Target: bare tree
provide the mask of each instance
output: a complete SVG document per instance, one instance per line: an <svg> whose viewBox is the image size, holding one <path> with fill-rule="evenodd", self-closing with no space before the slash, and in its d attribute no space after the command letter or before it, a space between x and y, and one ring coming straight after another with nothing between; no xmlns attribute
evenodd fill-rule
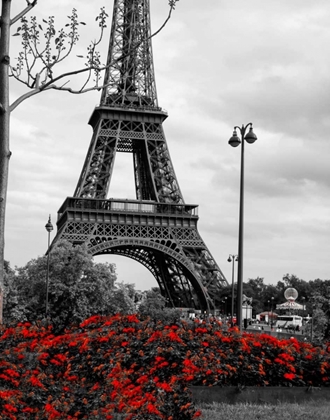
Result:
<svg viewBox="0 0 330 420"><path fill-rule="evenodd" d="M18 105L28 98L41 92L53 89L79 94L104 87L100 81L102 72L112 63L102 65L100 53L96 50L103 38L107 15L103 7L96 19L100 32L99 39L91 42L87 49L86 62L74 70L57 74L54 68L62 63L72 52L79 39L79 27L86 24L79 21L76 9L73 10L68 22L63 29L56 30L53 16L39 24L35 16L28 20L26 16L30 10L37 5L37 0L26 0L27 6L18 15L11 19L11 6L12 0L2 0L2 7L0 21L0 325L2 321L4 288L4 253L5 241L4 237L6 201L8 182L10 151L10 114ZM22 48L19 54L15 66L10 65L10 26L21 21L14 36L21 36L22 42ZM27 92L10 104L9 99L9 76L22 83L28 88ZM168 22L178 0L168 0L169 12L167 17L162 25L151 37L159 33ZM86 75L79 90L69 86L71 76L76 76L80 74ZM83 56L78 56L80 60Z"/></svg>

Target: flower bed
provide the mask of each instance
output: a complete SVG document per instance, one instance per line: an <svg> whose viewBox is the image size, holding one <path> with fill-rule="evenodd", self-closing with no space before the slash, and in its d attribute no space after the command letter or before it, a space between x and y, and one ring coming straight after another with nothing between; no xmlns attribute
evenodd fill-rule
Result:
<svg viewBox="0 0 330 420"><path fill-rule="evenodd" d="M117 315L112 317L95 316L85 321L77 328L73 328L60 336L53 335L51 329L26 323L2 330L0 338L0 412L4 419L81 419L86 418L115 419L116 413L124 413L126 419L155 419L181 420L197 418L200 414L194 407L189 387L193 385L214 386L330 386L330 356L324 349L292 339L280 340L265 334L240 334L237 330L223 331L220 323L187 323L179 321L176 325L165 325L147 320L141 320L135 315L123 316Z"/></svg>

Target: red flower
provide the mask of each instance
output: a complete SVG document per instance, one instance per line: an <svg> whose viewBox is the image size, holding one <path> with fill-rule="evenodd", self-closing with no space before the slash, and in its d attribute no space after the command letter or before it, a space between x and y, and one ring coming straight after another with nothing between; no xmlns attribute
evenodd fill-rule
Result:
<svg viewBox="0 0 330 420"><path fill-rule="evenodd" d="M137 319L136 315L128 315L127 318L128 322L134 323L138 323L140 322L138 318Z"/></svg>
<svg viewBox="0 0 330 420"><path fill-rule="evenodd" d="M79 379L78 376L74 375L70 375L72 376L67 376L67 380L72 381L77 381Z"/></svg>
<svg viewBox="0 0 330 420"><path fill-rule="evenodd" d="M155 414L160 416L163 417L159 411L154 405L149 403L147 406L147 411L151 414Z"/></svg>
<svg viewBox="0 0 330 420"><path fill-rule="evenodd" d="M123 329L123 333L135 333L135 329L131 327L127 328L125 328Z"/></svg>
<svg viewBox="0 0 330 420"><path fill-rule="evenodd" d="M50 414L49 419L53 419L57 417L61 417L61 413L56 410L51 404L47 403L45 406L45 411L46 411Z"/></svg>
<svg viewBox="0 0 330 420"><path fill-rule="evenodd" d="M168 384L164 382L165 383L159 383L158 386L160 388L167 392L171 392L173 391L172 387Z"/></svg>
<svg viewBox="0 0 330 420"><path fill-rule="evenodd" d="M91 391L94 391L100 388L100 384L98 382L96 383L95 383L91 389Z"/></svg>
<svg viewBox="0 0 330 420"><path fill-rule="evenodd" d="M44 359L48 357L49 357L49 353L45 352L43 352L38 356L38 360Z"/></svg>
<svg viewBox="0 0 330 420"><path fill-rule="evenodd" d="M17 372L12 369L5 369L3 372L11 377L16 377L16 378L20 376L18 372Z"/></svg>
<svg viewBox="0 0 330 420"><path fill-rule="evenodd" d="M283 375L285 379L292 380L294 379L296 375L292 373L286 373Z"/></svg>
<svg viewBox="0 0 330 420"><path fill-rule="evenodd" d="M91 317L84 321L80 324L81 327L85 327L85 326L99 322L101 320L101 316L97 315L95 315Z"/></svg>
<svg viewBox="0 0 330 420"><path fill-rule="evenodd" d="M62 363L57 360L53 359L52 360L51 358L50 363L60 366Z"/></svg>
<svg viewBox="0 0 330 420"><path fill-rule="evenodd" d="M8 412L16 412L18 411L16 407L11 404L4 404L4 409Z"/></svg>
<svg viewBox="0 0 330 420"><path fill-rule="evenodd" d="M284 360L289 362L290 361L294 361L295 359L294 357L287 353L282 353L277 356Z"/></svg>
<svg viewBox="0 0 330 420"><path fill-rule="evenodd" d="M39 379L33 376L28 380L30 381L33 386L38 387L45 389L43 384L41 383Z"/></svg>
<svg viewBox="0 0 330 420"><path fill-rule="evenodd" d="M30 407L26 407L22 409L22 412L29 413L33 413L34 411L35 410Z"/></svg>
<svg viewBox="0 0 330 420"><path fill-rule="evenodd" d="M156 340L161 338L162 337L162 333L159 331L155 331L148 340L148 342L152 342Z"/></svg>
<svg viewBox="0 0 330 420"><path fill-rule="evenodd" d="M61 362L65 362L67 359L65 355L61 354L58 354L54 357L57 359L61 361Z"/></svg>
<svg viewBox="0 0 330 420"><path fill-rule="evenodd" d="M178 342L181 343L183 342L181 338L178 335L178 334L173 331L170 331L168 335L168 338L172 341Z"/></svg>
<svg viewBox="0 0 330 420"><path fill-rule="evenodd" d="M139 384L141 384L141 385L146 383L150 380L149 379L147 375L143 375L139 378L138 378L136 382Z"/></svg>
<svg viewBox="0 0 330 420"><path fill-rule="evenodd" d="M197 327L195 330L196 333L199 333L204 334L202 333L207 333L208 329L207 331L207 328L205 328Z"/></svg>

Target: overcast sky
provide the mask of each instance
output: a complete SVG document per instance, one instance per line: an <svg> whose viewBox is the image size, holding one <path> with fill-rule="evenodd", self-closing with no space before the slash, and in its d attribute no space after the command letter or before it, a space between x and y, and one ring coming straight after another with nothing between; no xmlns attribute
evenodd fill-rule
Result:
<svg viewBox="0 0 330 420"><path fill-rule="evenodd" d="M245 204L244 279L263 277L266 284L276 284L286 273L293 274L304 280L330 279L330 108L329 103L330 81L330 2L324 0L180 0L169 24L153 41L154 61L159 105L168 111L169 117L164 123L166 137L177 177L186 203L199 205L199 232L227 279L231 283L231 264L227 263L228 253L236 254L238 247L240 148L232 148L227 144L234 126L252 122L258 139L253 145L245 144ZM88 119L99 100L99 92L78 96L52 91L34 97L23 103L13 112L11 122L11 159L6 223L6 246L5 257L13 266L23 266L31 259L43 255L47 246L47 233L44 227L50 214L55 225L57 211L67 196L72 196L76 186L92 134ZM113 0L80 0L75 2L81 19L88 24L83 29L81 40L67 69L79 67L80 60L75 55L83 54L89 40L97 36L97 27L93 17L104 4L111 17ZM130 155L118 153L109 197L134 198ZM118 279L136 284L141 289L157 285L152 276L143 266L126 258L107 256L106 260L117 264ZM39 0L31 14L44 18L53 14L59 22L71 12L67 0ZM166 16L168 0L151 0L153 30L157 29ZM12 80L11 99L26 91ZM16 36L11 49L12 60L19 53ZM13 5L13 14L27 3L22 0L17 0ZM105 62L109 34L102 48Z"/></svg>

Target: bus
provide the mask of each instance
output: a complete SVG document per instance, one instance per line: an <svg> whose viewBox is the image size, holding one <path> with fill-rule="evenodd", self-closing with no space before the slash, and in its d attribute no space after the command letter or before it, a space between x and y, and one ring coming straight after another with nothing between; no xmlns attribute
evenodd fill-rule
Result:
<svg viewBox="0 0 330 420"><path fill-rule="evenodd" d="M275 325L276 328L291 329L299 329L301 328L303 323L303 319L301 316L293 315L279 315L277 318Z"/></svg>

